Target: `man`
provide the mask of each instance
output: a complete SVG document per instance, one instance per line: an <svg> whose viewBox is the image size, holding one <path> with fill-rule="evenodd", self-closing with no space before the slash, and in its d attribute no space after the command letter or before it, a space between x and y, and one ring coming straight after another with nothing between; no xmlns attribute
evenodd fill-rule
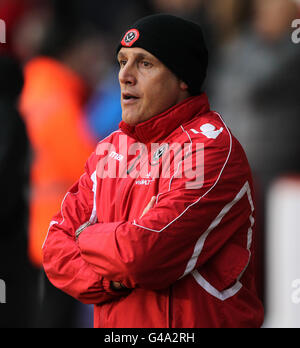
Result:
<svg viewBox="0 0 300 348"><path fill-rule="evenodd" d="M218 114L210 110L206 95L201 90L207 67L207 53L200 26L174 16L161 14L144 18L135 23L123 37L117 51L120 68L119 78L121 89L122 120L119 130L100 142L86 164L86 171L66 195L59 212L52 221L43 247L45 271L54 285L83 302L95 304L94 322L96 327L194 328L199 327L259 327L263 320L263 308L256 294L253 261L254 206L251 174L245 154Z"/></svg>

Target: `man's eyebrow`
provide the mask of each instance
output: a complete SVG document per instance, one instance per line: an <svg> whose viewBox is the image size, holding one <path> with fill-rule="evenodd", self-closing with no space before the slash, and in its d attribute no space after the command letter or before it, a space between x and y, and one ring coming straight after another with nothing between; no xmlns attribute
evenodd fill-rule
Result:
<svg viewBox="0 0 300 348"><path fill-rule="evenodd" d="M120 58L125 58L125 55L123 53L119 52L117 56L117 60L122 59Z"/></svg>
<svg viewBox="0 0 300 348"><path fill-rule="evenodd" d="M136 58L141 59L151 59L153 58L149 55L142 53L138 53L136 56Z"/></svg>

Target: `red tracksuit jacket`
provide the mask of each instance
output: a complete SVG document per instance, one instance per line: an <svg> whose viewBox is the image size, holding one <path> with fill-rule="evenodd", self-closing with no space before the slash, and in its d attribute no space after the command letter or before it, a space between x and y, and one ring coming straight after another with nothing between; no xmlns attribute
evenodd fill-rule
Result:
<svg viewBox="0 0 300 348"><path fill-rule="evenodd" d="M255 208L253 198L252 178L247 159L241 146L228 129L219 114L210 110L206 94L188 99L159 115L134 127L121 122L120 129L99 143L95 152L91 155L86 164L86 171L66 195L62 203L60 212L53 218L43 248L44 268L48 277L54 285L82 302L95 304L94 317L95 327L108 328L189 328L212 327L260 327L263 321L263 309L256 292L253 259L253 243L255 223ZM122 282L130 290L112 291L109 285L111 280ZM155 205L141 218L143 212L152 196L156 196ZM90 223L76 241L75 232L86 222Z"/></svg>

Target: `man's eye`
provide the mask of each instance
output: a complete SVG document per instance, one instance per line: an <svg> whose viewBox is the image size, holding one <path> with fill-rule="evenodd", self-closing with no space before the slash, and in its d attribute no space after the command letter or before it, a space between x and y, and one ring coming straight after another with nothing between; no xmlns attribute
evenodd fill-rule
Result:
<svg viewBox="0 0 300 348"><path fill-rule="evenodd" d="M142 61L141 63L143 66L144 67L148 68L152 66L152 64L150 62L146 61Z"/></svg>
<svg viewBox="0 0 300 348"><path fill-rule="evenodd" d="M126 65L126 62L128 61L124 60L120 60L119 63L121 67Z"/></svg>

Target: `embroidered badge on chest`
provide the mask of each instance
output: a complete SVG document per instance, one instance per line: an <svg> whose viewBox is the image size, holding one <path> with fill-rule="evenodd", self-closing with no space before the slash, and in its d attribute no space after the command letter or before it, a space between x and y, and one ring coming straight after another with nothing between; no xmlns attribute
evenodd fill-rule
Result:
<svg viewBox="0 0 300 348"><path fill-rule="evenodd" d="M164 144L160 146L154 153L152 157L152 162L149 164L154 165L155 165L159 163L159 159L164 155L167 150L168 150L169 146L168 144Z"/></svg>

